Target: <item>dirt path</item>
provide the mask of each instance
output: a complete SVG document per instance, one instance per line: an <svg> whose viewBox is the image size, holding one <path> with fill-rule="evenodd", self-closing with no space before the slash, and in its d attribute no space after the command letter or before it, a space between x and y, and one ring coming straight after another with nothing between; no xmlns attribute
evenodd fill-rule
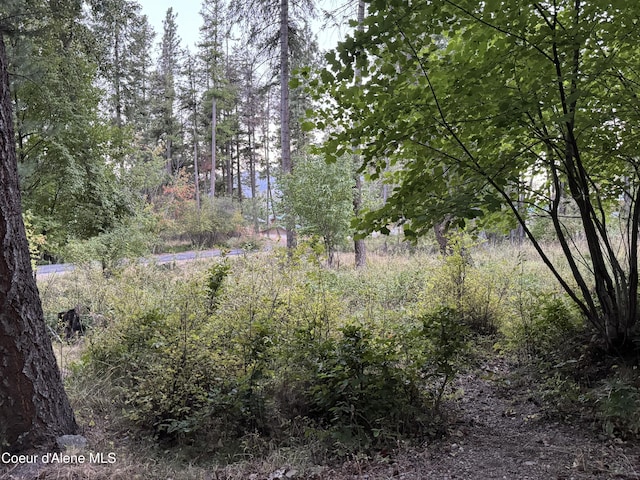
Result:
<svg viewBox="0 0 640 480"><path fill-rule="evenodd" d="M507 363L501 360L494 360L477 371L459 377L456 386L465 392L454 404L457 421L451 426L451 435L434 444L399 455L390 466L377 462L352 462L332 471L326 471L316 477L323 479L402 479L406 480L429 479L467 479L472 480L511 479L640 479L640 446L601 438L586 426L568 425L549 419L536 400L529 395L526 386L507 386L509 370Z"/></svg>

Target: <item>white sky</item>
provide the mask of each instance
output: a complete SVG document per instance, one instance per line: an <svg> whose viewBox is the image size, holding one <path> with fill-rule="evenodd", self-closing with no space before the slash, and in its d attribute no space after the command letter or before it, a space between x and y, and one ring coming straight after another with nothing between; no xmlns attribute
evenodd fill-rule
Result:
<svg viewBox="0 0 640 480"><path fill-rule="evenodd" d="M155 42L157 43L161 41L163 29L163 21L166 15L168 8L172 7L177 16L178 34L181 39L181 45L183 48L188 47L193 54L196 50L196 44L199 40L201 20L199 12L201 8L201 0L136 0L142 6L142 14L147 15L148 19L156 34ZM320 47L325 50L335 46L340 36L340 32L335 29L322 29L320 25L320 21L314 21L313 24L317 30L318 39ZM337 3L330 0L320 1L320 4L329 4L329 9Z"/></svg>
<svg viewBox="0 0 640 480"><path fill-rule="evenodd" d="M201 6L201 0L183 0L179 1L169 0L137 0L142 8L142 14L147 15L148 19L156 34L155 43L161 42L163 29L163 21L166 15L168 8L172 7L177 16L178 34L181 39L181 45L189 48L192 53L196 50L195 45L199 38L199 29L201 22L201 17L199 13Z"/></svg>

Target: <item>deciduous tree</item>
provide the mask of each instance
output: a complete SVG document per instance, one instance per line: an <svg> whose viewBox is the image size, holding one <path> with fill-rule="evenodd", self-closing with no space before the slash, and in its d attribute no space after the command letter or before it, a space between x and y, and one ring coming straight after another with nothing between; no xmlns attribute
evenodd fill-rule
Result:
<svg viewBox="0 0 640 480"><path fill-rule="evenodd" d="M394 168L391 182L396 186L384 207L361 217L360 229L388 231L388 223L401 222L407 236L418 237L447 215L457 219L481 218L488 212L505 209L511 213L555 278L611 349L629 345L638 323L638 229L640 221L640 198L636 126L640 118L640 57L638 53L640 4L629 2L558 0L553 2L438 0L422 2L372 0L363 28L349 37L328 58L332 67L321 73L322 91L332 97L317 119L317 127L334 129L323 150L330 159L361 145L362 169L375 178L384 174L387 157ZM547 218L563 252L563 261L571 273L567 276L532 232L530 222L533 215ZM580 222L587 249L580 250L564 225L563 202L568 203ZM358 70L362 72L362 87L355 82ZM626 198L626 210L619 205Z"/></svg>
<svg viewBox="0 0 640 480"><path fill-rule="evenodd" d="M328 258L328 265L333 266L336 248L345 238L348 232L352 215L353 186L352 181L352 160L347 157L340 158L330 164L326 164L321 157L315 156L297 158L296 167L293 173L284 177L282 183L283 201L289 204L287 210L293 213L295 223L300 224L302 233L314 235L322 238Z"/></svg>

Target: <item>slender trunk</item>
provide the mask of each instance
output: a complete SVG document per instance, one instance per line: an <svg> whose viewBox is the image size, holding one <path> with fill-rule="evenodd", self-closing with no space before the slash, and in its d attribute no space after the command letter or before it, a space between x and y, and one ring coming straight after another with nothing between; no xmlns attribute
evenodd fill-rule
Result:
<svg viewBox="0 0 640 480"><path fill-rule="evenodd" d="M212 102L211 132L212 141L211 144L211 162L210 185L210 191L209 195L212 199L215 197L216 183L216 141L217 119L217 101L214 95L213 97Z"/></svg>
<svg viewBox="0 0 640 480"><path fill-rule="evenodd" d="M226 142L225 149L226 156L225 160L226 170L226 185L227 195L231 197L233 196L233 165L232 150L230 140Z"/></svg>
<svg viewBox="0 0 640 480"><path fill-rule="evenodd" d="M56 436L75 432L77 428L72 410L65 392L45 324L40 300L30 261L28 245L21 212L21 204L6 53L3 36L0 31L0 243L0 328L0 375L0 450L21 451L40 446L52 449Z"/></svg>
<svg viewBox="0 0 640 480"><path fill-rule="evenodd" d="M257 207L257 186L256 177L255 154L255 148L256 144L255 135L255 126L251 122L249 140L249 149L250 154L249 158L250 162L250 184L252 200L251 199L252 209L252 216L254 227L254 233L258 233L259 229Z"/></svg>
<svg viewBox="0 0 640 480"><path fill-rule="evenodd" d="M267 187L266 197L267 223L267 228L271 227L271 219L270 206L271 208L273 217L275 222L275 215L276 215L272 199L270 172L269 143L269 128L270 106L271 91L270 88L267 92L267 106L265 118L263 124L263 133L265 145L264 147L265 161L265 168Z"/></svg>
<svg viewBox="0 0 640 480"><path fill-rule="evenodd" d="M280 77L281 99L280 103L281 137L281 154L282 170L284 175L291 174L293 170L291 158L290 135L289 84L289 9L288 0L281 0L280 13ZM286 206L287 249L291 253L296 245L295 223L289 206Z"/></svg>
<svg viewBox="0 0 640 480"><path fill-rule="evenodd" d="M170 138L167 139L166 152L166 167L168 175L173 176L173 171L172 150L172 142Z"/></svg>
<svg viewBox="0 0 640 480"><path fill-rule="evenodd" d="M114 73L115 97L116 126L121 129L122 125L122 115L121 82L120 59L120 36L119 31L120 27L117 21L114 27Z"/></svg>
<svg viewBox="0 0 640 480"><path fill-rule="evenodd" d="M241 169L240 143L240 137L239 132L236 136L236 170L237 178L236 178L238 194L238 202L242 202L243 200Z"/></svg>
<svg viewBox="0 0 640 480"><path fill-rule="evenodd" d="M359 216L362 208L362 187L363 181L362 176L359 171L361 160L359 155L354 155L353 161L354 163L354 181L355 185L353 201L353 211L356 218ZM364 239L354 239L354 258L356 268L363 268L366 264L366 245ZM364 21L365 9L365 5L364 0L359 0L357 14L358 30L362 30ZM362 81L360 68L357 68L355 72L355 80L357 85L361 85Z"/></svg>
<svg viewBox="0 0 640 480"><path fill-rule="evenodd" d="M516 244L521 245L525 238L524 233L522 226L518 223L515 228L510 231L509 236L511 242ZM516 204L519 211L524 218L525 211L524 200L525 202L524 193L524 188L522 182L518 182L518 200Z"/></svg>
<svg viewBox="0 0 640 480"><path fill-rule="evenodd" d="M199 212L201 207L200 202L199 175L198 154L198 148L197 144L198 140L197 132L196 115L196 107L194 102L194 125L193 129L194 143L194 172L195 194L196 205Z"/></svg>

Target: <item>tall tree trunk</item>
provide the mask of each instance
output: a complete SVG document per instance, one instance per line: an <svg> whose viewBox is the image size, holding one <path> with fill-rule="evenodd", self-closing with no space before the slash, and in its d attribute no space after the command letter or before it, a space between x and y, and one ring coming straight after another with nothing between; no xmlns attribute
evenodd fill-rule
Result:
<svg viewBox="0 0 640 480"><path fill-rule="evenodd" d="M122 116L122 90L121 86L122 80L120 58L120 27L119 22L115 22L114 29L114 75L115 97L116 126L120 129L123 125Z"/></svg>
<svg viewBox="0 0 640 480"><path fill-rule="evenodd" d="M192 57L189 55L188 64L188 69L191 93L191 99L193 106L192 114L193 116L193 134L194 172L195 198L197 210L200 211L201 207L199 181L198 137L197 118L197 99L195 74L193 70L193 64Z"/></svg>
<svg viewBox="0 0 640 480"><path fill-rule="evenodd" d="M210 196L212 199L215 197L216 181L216 141L217 119L217 101L214 94L212 101L211 133L212 138L211 147L211 169L210 180L211 184L210 189Z"/></svg>
<svg viewBox="0 0 640 480"><path fill-rule="evenodd" d="M353 208L355 218L359 216L362 206L362 177L358 171L360 166L361 161L359 155L354 155L354 178L355 188L353 200ZM354 248L355 264L356 268L363 268L366 264L366 245L364 239L354 239ZM359 0L358 4L357 21L359 30L363 30L363 26L365 11L365 7L364 0ZM359 68L355 71L356 79L356 84L360 85L362 83L361 72Z"/></svg>
<svg viewBox="0 0 640 480"><path fill-rule="evenodd" d="M268 90L267 95L267 103L266 114L263 123L264 152L265 164L265 170L267 186L266 199L267 223L267 228L271 227L271 217L273 214L273 221L276 222L276 214L272 194L270 171L269 144L269 126L271 90Z"/></svg>
<svg viewBox="0 0 640 480"><path fill-rule="evenodd" d="M236 136L236 170L237 176L236 180L238 193L238 201L241 202L243 201L242 183L241 170L241 166L240 143L240 137L239 132Z"/></svg>
<svg viewBox="0 0 640 480"><path fill-rule="evenodd" d="M250 184L252 201L252 217L254 228L254 233L258 234L259 228L257 206L257 186L255 158L256 141L255 134L255 126L252 121L250 124L249 145L250 177Z"/></svg>
<svg viewBox="0 0 640 480"><path fill-rule="evenodd" d="M166 166L167 174L172 177L174 173L172 155L172 142L171 138L167 138L166 152L165 150Z"/></svg>
<svg viewBox="0 0 640 480"><path fill-rule="evenodd" d="M289 84L289 33L288 29L289 23L289 0L281 0L280 11L280 79L281 96L280 109L281 131L281 154L282 170L285 175L292 173L293 167L291 159L290 134ZM287 248L290 253L296 245L295 222L288 206L286 208Z"/></svg>
<svg viewBox="0 0 640 480"><path fill-rule="evenodd" d="M197 112L195 101L194 104L194 112L193 110L194 120L193 132L194 140L194 172L195 194L195 198L196 202L197 210L200 211L201 205L200 199L199 178L198 140L197 131Z"/></svg>
<svg viewBox="0 0 640 480"><path fill-rule="evenodd" d="M44 321L44 317L30 261L28 245L21 213L20 193L18 180L13 122L4 40L0 31L0 240L2 244L0 251L0 360L0 450L20 451L39 446L51 448L56 436L75 432L77 428L72 410L64 390Z"/></svg>
<svg viewBox="0 0 640 480"><path fill-rule="evenodd" d="M233 160L232 155L233 151L231 147L231 142L229 139L226 143L225 148L226 156L225 160L226 170L226 185L227 195L231 197L233 196Z"/></svg>

